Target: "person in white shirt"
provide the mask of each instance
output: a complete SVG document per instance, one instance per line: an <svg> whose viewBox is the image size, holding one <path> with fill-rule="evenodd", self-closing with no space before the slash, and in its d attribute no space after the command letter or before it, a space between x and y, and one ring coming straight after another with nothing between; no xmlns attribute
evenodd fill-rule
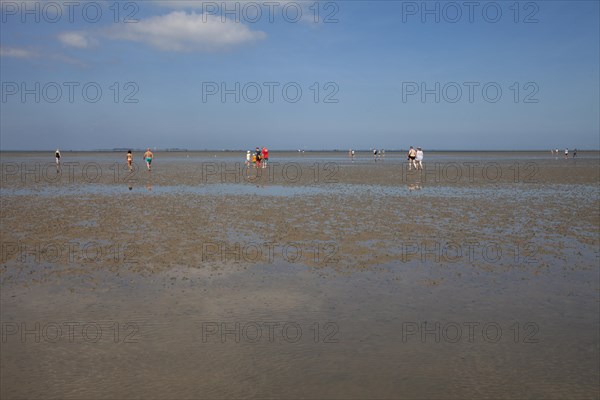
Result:
<svg viewBox="0 0 600 400"><path fill-rule="evenodd" d="M61 155L59 149L57 149L55 153L56 166L57 172L58 173L60 169L60 161Z"/></svg>
<svg viewBox="0 0 600 400"><path fill-rule="evenodd" d="M416 157L416 168L423 170L422 163L424 156L422 149L419 147L417 148Z"/></svg>

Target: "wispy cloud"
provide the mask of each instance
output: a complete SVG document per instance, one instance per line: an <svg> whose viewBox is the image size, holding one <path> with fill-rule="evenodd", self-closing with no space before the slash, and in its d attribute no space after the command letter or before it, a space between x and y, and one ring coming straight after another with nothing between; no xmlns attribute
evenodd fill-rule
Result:
<svg viewBox="0 0 600 400"><path fill-rule="evenodd" d="M89 33L82 31L72 31L70 32L64 32L58 35L59 41L66 45L71 47L82 48L88 48L95 44L96 40L90 37Z"/></svg>
<svg viewBox="0 0 600 400"><path fill-rule="evenodd" d="M58 52L47 52L22 48L0 46L0 57L15 58L29 60L36 62L46 62L49 60L73 65L84 68L88 66L85 62Z"/></svg>
<svg viewBox="0 0 600 400"><path fill-rule="evenodd" d="M169 8L175 10L194 10L221 18L221 22L226 21L239 22L252 24L259 21L301 22L317 27L326 18L330 20L335 19L338 5L334 2L327 2L316 6L316 2L301 0L282 0L262 2L254 0L237 0L217 1L195 0L155 0L150 3L163 8Z"/></svg>
<svg viewBox="0 0 600 400"><path fill-rule="evenodd" d="M299 20L307 22L314 22L313 18L315 3L310 1L300 0L282 0L262 2L254 0L237 0L217 1L195 0L156 0L151 3L160 7L178 10L198 10L205 13L213 15L219 15L224 14L224 19L228 19L233 20L237 19L242 22L255 22L256 18L265 20L278 19L284 20L289 19L296 19L297 13L301 13ZM289 6L293 6L290 11L285 11ZM286 17L282 16L286 12ZM259 17L256 13L260 13Z"/></svg>
<svg viewBox="0 0 600 400"><path fill-rule="evenodd" d="M230 10L235 9L236 5L240 8L247 4L252 4L252 6L259 6L268 9L269 6L272 7L284 5L293 1L294 0L279 0L268 3L262 2L258 2L255 0L236 0L234 1L230 0L226 2L222 0L213 1L207 0L158 0L151 2L161 7L175 9L179 10L183 9L210 10L218 9L219 10L224 6ZM301 1L298 2L300 5Z"/></svg>
<svg viewBox="0 0 600 400"><path fill-rule="evenodd" d="M118 25L107 29L87 32L79 31L64 32L59 35L59 40L66 45L78 48L87 48L97 42L97 36L104 36L113 40L123 40L144 43L163 51L185 52L206 51L213 51L254 42L266 38L266 33L252 30L246 25L230 21L222 22L220 17L193 12L174 11L169 14L147 18L135 23Z"/></svg>
<svg viewBox="0 0 600 400"><path fill-rule="evenodd" d="M6 47L2 46L0 49L0 57L27 58L35 58L39 55L35 52L24 48Z"/></svg>
<svg viewBox="0 0 600 400"><path fill-rule="evenodd" d="M152 3L162 7L174 9L202 9L206 3L213 3L215 2L196 0L198 1L175 0L159 0Z"/></svg>

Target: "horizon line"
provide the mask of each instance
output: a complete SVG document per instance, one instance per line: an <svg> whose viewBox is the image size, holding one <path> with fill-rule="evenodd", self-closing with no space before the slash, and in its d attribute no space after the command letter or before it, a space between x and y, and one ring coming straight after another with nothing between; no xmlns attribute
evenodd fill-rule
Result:
<svg viewBox="0 0 600 400"><path fill-rule="evenodd" d="M429 152L545 152L552 151L552 149L423 149ZM173 148L163 148L155 147L150 150L157 151L178 153L191 152L247 152L249 149L195 149ZM297 153L302 152L314 153L321 152L346 152L353 150L356 152L372 152L375 148L367 149L274 149L272 148L268 151L287 152ZM129 150L138 152L142 151L146 151L147 148L129 148L119 147L121 148L103 149L58 149L63 152L125 152ZM0 152L53 152L57 149L0 149ZM582 148L573 147L568 150L587 151L594 151L599 152L600 148L596 149ZM404 152L410 148L402 149L376 149L388 152ZM559 152L566 150L558 148Z"/></svg>

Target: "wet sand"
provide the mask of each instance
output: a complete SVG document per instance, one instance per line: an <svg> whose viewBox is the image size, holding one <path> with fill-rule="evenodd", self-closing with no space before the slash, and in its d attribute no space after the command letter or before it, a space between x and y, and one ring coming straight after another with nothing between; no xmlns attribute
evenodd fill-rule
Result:
<svg viewBox="0 0 600 400"><path fill-rule="evenodd" d="M123 163L124 153L64 153L61 172L57 174L51 159L40 153L2 153L1 219L2 398L361 398L597 398L599 342L600 172L599 153L582 152L567 160L540 153L426 153L425 172L408 171L404 155L388 152L382 161L362 152L353 162L343 153L271 153L271 165L264 169L246 168L242 154L222 152L158 153L150 173L139 163L131 174Z"/></svg>

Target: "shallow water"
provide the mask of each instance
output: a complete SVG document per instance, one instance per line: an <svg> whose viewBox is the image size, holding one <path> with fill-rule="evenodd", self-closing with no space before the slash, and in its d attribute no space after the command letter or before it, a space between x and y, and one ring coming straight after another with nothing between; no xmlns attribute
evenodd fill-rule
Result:
<svg viewBox="0 0 600 400"><path fill-rule="evenodd" d="M340 184L301 186L263 185L222 183L193 186L182 185L172 186L166 185L143 187L89 184L85 185L74 185L12 188L0 188L0 195L7 196L45 196L58 197L62 196L115 195L125 195L129 193L137 195L155 196L174 195L198 195L221 196L226 195L245 196L278 197L329 195L353 196L357 195L417 197L423 196L443 197L516 197L523 200L547 196L554 196L558 191L563 196L575 200L580 197L587 198L598 195L597 189L587 185L555 185L551 187L527 187L517 188L509 186L474 187L428 186L377 186L365 184Z"/></svg>

